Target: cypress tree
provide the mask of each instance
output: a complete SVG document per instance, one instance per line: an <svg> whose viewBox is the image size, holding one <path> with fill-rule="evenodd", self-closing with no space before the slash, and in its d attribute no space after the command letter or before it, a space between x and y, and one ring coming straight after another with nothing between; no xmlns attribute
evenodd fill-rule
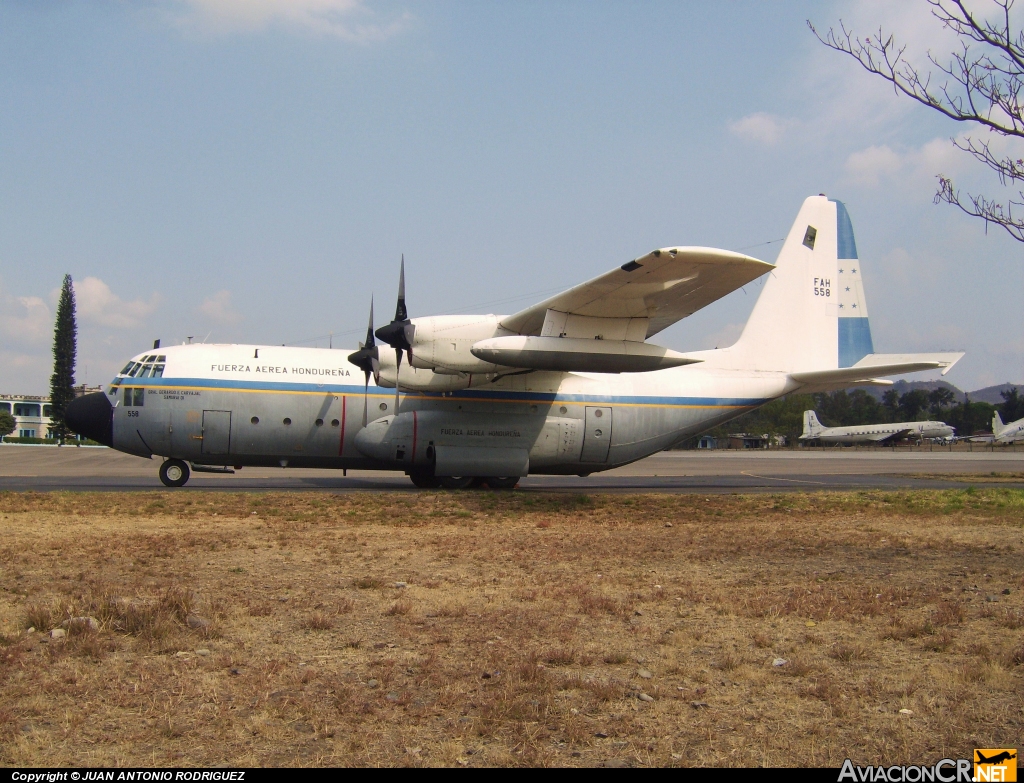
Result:
<svg viewBox="0 0 1024 783"><path fill-rule="evenodd" d="M74 389L75 379L74 375L77 350L77 329L75 315L75 298L70 274L65 274L57 310L53 345L54 363L50 392L53 426L59 439L59 443L63 444L67 433L65 415L68 406L75 396Z"/></svg>

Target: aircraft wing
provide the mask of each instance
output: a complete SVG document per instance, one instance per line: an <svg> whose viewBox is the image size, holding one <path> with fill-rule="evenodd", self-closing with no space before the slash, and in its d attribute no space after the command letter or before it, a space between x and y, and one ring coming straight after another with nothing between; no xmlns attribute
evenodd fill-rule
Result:
<svg viewBox="0 0 1024 783"><path fill-rule="evenodd" d="M910 429L905 429L891 433L880 433L866 437L865 439L877 443L882 443L893 440L900 440L908 435L913 431Z"/></svg>
<svg viewBox="0 0 1024 783"><path fill-rule="evenodd" d="M770 271L774 266L752 257L730 251L701 247L676 247L657 250L502 320L501 325L523 336L544 336L594 337L586 332L594 326L590 319L614 319L617 324L607 324L611 333L623 332L621 336L605 335L605 339L626 339L640 342ZM580 333L573 333L573 324L580 324L580 317L587 320L589 325L580 327Z"/></svg>

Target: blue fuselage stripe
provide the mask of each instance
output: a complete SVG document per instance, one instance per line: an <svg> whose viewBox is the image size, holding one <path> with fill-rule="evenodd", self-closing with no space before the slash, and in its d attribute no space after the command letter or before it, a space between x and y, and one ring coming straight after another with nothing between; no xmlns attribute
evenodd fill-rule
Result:
<svg viewBox="0 0 1024 783"><path fill-rule="evenodd" d="M403 395L429 399L516 402L554 402L676 406L685 407L720 407L733 408L758 406L769 401L765 398L736 398L665 396L639 396L584 394L570 394L559 392L529 392L497 390L466 389L452 392L402 391ZM352 384L283 383L241 380L194 378L125 378L117 378L112 387L127 386L136 387L145 386L175 389L204 389L214 391L235 391L281 393L323 393L351 395L364 393L364 386ZM373 395L393 395L393 390L374 386L369 393Z"/></svg>

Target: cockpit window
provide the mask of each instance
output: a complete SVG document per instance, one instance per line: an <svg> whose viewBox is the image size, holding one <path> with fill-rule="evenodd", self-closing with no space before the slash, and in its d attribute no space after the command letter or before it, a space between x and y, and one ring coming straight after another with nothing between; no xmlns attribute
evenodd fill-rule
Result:
<svg viewBox="0 0 1024 783"><path fill-rule="evenodd" d="M151 377L157 378L162 377L165 365L159 364L154 366Z"/></svg>
<svg viewBox="0 0 1024 783"><path fill-rule="evenodd" d="M162 363L166 362L166 356L164 355L160 355L156 357L156 361L160 363Z"/></svg>
<svg viewBox="0 0 1024 783"><path fill-rule="evenodd" d="M129 371L134 365L134 361L130 361L120 372L119 375L127 375Z"/></svg>

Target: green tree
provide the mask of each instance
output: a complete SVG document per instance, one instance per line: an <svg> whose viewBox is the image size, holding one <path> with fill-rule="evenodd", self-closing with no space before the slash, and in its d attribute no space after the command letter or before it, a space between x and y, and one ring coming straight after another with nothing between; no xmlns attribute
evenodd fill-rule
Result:
<svg viewBox="0 0 1024 783"><path fill-rule="evenodd" d="M883 393L882 400L882 405L886 410L887 422L893 422L897 421L900 400L899 393L894 389L890 388Z"/></svg>
<svg viewBox="0 0 1024 783"><path fill-rule="evenodd" d="M902 416L908 421L916 421L921 413L927 410L929 402L929 397L928 393L920 389L916 389L901 395L899 405Z"/></svg>
<svg viewBox="0 0 1024 783"><path fill-rule="evenodd" d="M929 404L930 410L938 416L938 412L952 405L955 400L955 396L952 390L946 387L938 387L929 393Z"/></svg>
<svg viewBox="0 0 1024 783"><path fill-rule="evenodd" d="M1021 397L1016 387L1011 387L1010 389L1000 392L1004 402L998 406L1002 419L1006 424L1024 417L1024 397Z"/></svg>
<svg viewBox="0 0 1024 783"><path fill-rule="evenodd" d="M57 309L53 348L54 366L50 387L53 428L61 444L63 444L67 433L65 418L67 407L74 398L75 368L77 349L77 329L75 315L75 298L71 274L65 274Z"/></svg>
<svg viewBox="0 0 1024 783"><path fill-rule="evenodd" d="M16 427L16 419L11 414L6 411L0 411L0 439L12 433Z"/></svg>

